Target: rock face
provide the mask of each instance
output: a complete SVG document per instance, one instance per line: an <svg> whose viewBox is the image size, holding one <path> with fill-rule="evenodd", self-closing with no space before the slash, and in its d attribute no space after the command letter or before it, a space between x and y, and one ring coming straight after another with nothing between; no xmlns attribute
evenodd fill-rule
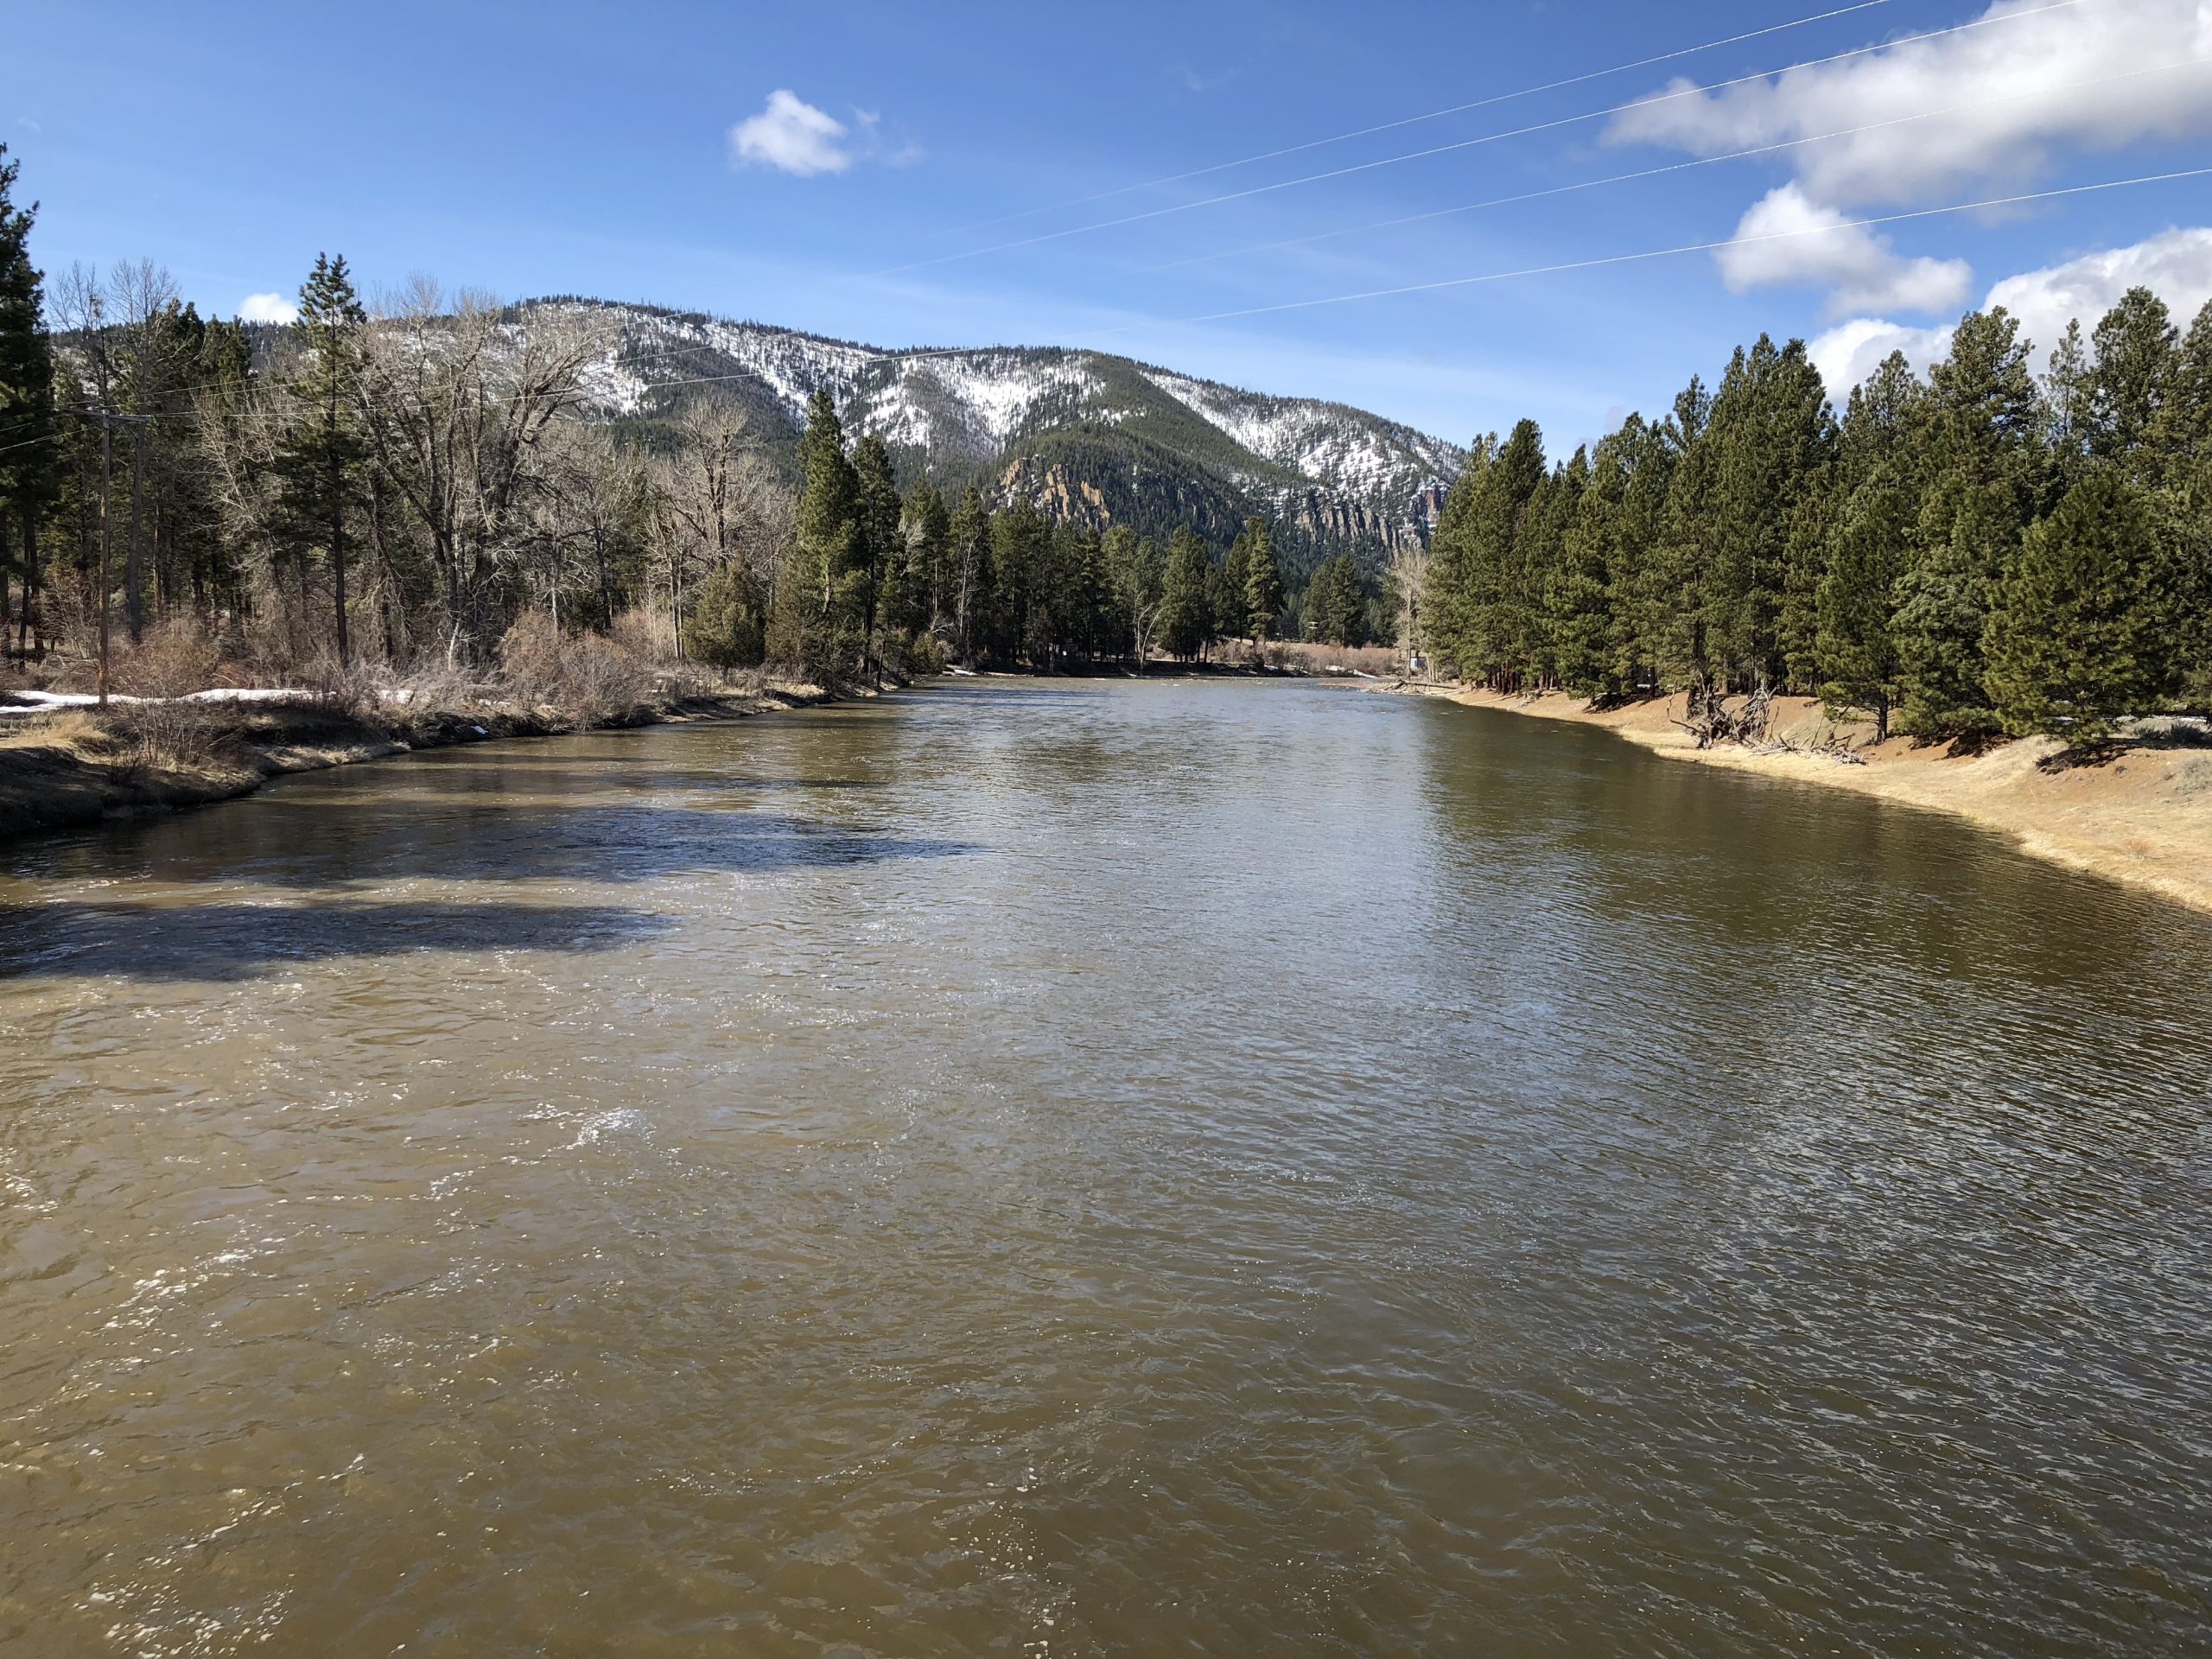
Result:
<svg viewBox="0 0 2212 1659"><path fill-rule="evenodd" d="M1219 543L1254 512L1274 519L1286 552L1299 563L1347 550L1370 566L1429 537L1445 493L1465 463L1462 448L1347 405L1247 392L1103 353L1048 348L891 351L694 314L586 300L555 298L518 307L517 326L556 313L588 313L610 336L608 353L587 375L587 387L603 413L621 422L650 423L689 397L709 396L746 410L772 448L793 442L814 391L830 390L849 430L880 435L909 476L925 471L945 485L976 483L1001 500L1026 496L1050 515L1094 529L1124 523L1158 536L1185 523Z"/></svg>

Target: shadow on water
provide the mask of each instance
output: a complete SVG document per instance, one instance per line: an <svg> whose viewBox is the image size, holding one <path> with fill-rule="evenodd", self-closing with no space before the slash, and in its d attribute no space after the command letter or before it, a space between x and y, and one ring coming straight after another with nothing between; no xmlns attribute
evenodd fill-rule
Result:
<svg viewBox="0 0 2212 1659"><path fill-rule="evenodd" d="M181 820L141 839L137 848L146 875L177 880L243 880L283 887L337 888L411 879L487 881L543 879L630 883L690 874L775 874L900 859L951 857L977 850L966 842L779 813L597 802L566 805L505 801L498 796L369 799L302 795L253 803L209 830ZM112 842L81 846L79 855L111 868L118 849Z"/></svg>
<svg viewBox="0 0 2212 1659"><path fill-rule="evenodd" d="M277 905L226 903L168 906L125 902L68 902L0 908L1 979L123 976L181 982L242 981L286 965L344 958L389 957L418 953L514 950L607 951L667 931L668 918L618 906L436 903Z"/></svg>

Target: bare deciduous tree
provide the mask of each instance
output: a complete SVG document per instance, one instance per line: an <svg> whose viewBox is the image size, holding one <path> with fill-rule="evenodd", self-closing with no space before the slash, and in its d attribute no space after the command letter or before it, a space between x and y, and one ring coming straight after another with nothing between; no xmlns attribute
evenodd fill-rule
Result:
<svg viewBox="0 0 2212 1659"><path fill-rule="evenodd" d="M601 330L575 313L539 313L519 328L486 296L465 291L448 301L433 282L419 278L379 315L370 333L361 394L361 419L374 468L423 531L443 594L448 661L476 664L489 659L499 584L516 568L530 539L529 508L550 477L549 429L582 401L579 373L607 349Z"/></svg>

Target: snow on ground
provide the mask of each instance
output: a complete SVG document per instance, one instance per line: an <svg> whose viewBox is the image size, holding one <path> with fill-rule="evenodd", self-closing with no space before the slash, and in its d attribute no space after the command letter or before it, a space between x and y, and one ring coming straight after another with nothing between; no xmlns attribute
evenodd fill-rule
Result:
<svg viewBox="0 0 2212 1659"><path fill-rule="evenodd" d="M1280 398L1214 385L1164 372L1147 370L1146 376L1154 385L1252 453L1330 487L1371 497L1391 492L1412 493L1449 478L1427 445L1389 441L1353 412L1311 399Z"/></svg>
<svg viewBox="0 0 2212 1659"><path fill-rule="evenodd" d="M25 690L0 692L0 717L31 715L60 709L98 706L99 700L95 693L64 693ZM192 693L176 701L217 702L246 702L310 698L316 694L302 689L282 688L215 688ZM114 705L165 701L112 693L108 701Z"/></svg>
<svg viewBox="0 0 2212 1659"><path fill-rule="evenodd" d="M985 353L965 358L946 357L929 360L921 372L939 383L967 410L995 445L1003 447L1039 402L1061 391L1087 393L1096 388L1096 378L1081 365L1071 362L1027 363L1009 355Z"/></svg>
<svg viewBox="0 0 2212 1659"><path fill-rule="evenodd" d="M580 372L577 380L588 396L595 403L616 413L627 416L636 413L641 405L645 385L645 378L632 369L618 362L611 352L608 357L588 365Z"/></svg>

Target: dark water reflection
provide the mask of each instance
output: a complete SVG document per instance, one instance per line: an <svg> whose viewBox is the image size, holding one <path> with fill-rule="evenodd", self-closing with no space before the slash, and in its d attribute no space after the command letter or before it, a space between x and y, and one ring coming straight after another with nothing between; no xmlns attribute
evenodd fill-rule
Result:
<svg viewBox="0 0 2212 1659"><path fill-rule="evenodd" d="M1596 733L1306 686L969 686L787 719L474 749L297 780L232 806L15 852L0 906L0 1645L36 1653L807 1653L2182 1654L2212 1644L2212 1292L2207 1292L2212 927L2193 915L2027 861L1962 826L1862 800L1662 763Z"/></svg>

